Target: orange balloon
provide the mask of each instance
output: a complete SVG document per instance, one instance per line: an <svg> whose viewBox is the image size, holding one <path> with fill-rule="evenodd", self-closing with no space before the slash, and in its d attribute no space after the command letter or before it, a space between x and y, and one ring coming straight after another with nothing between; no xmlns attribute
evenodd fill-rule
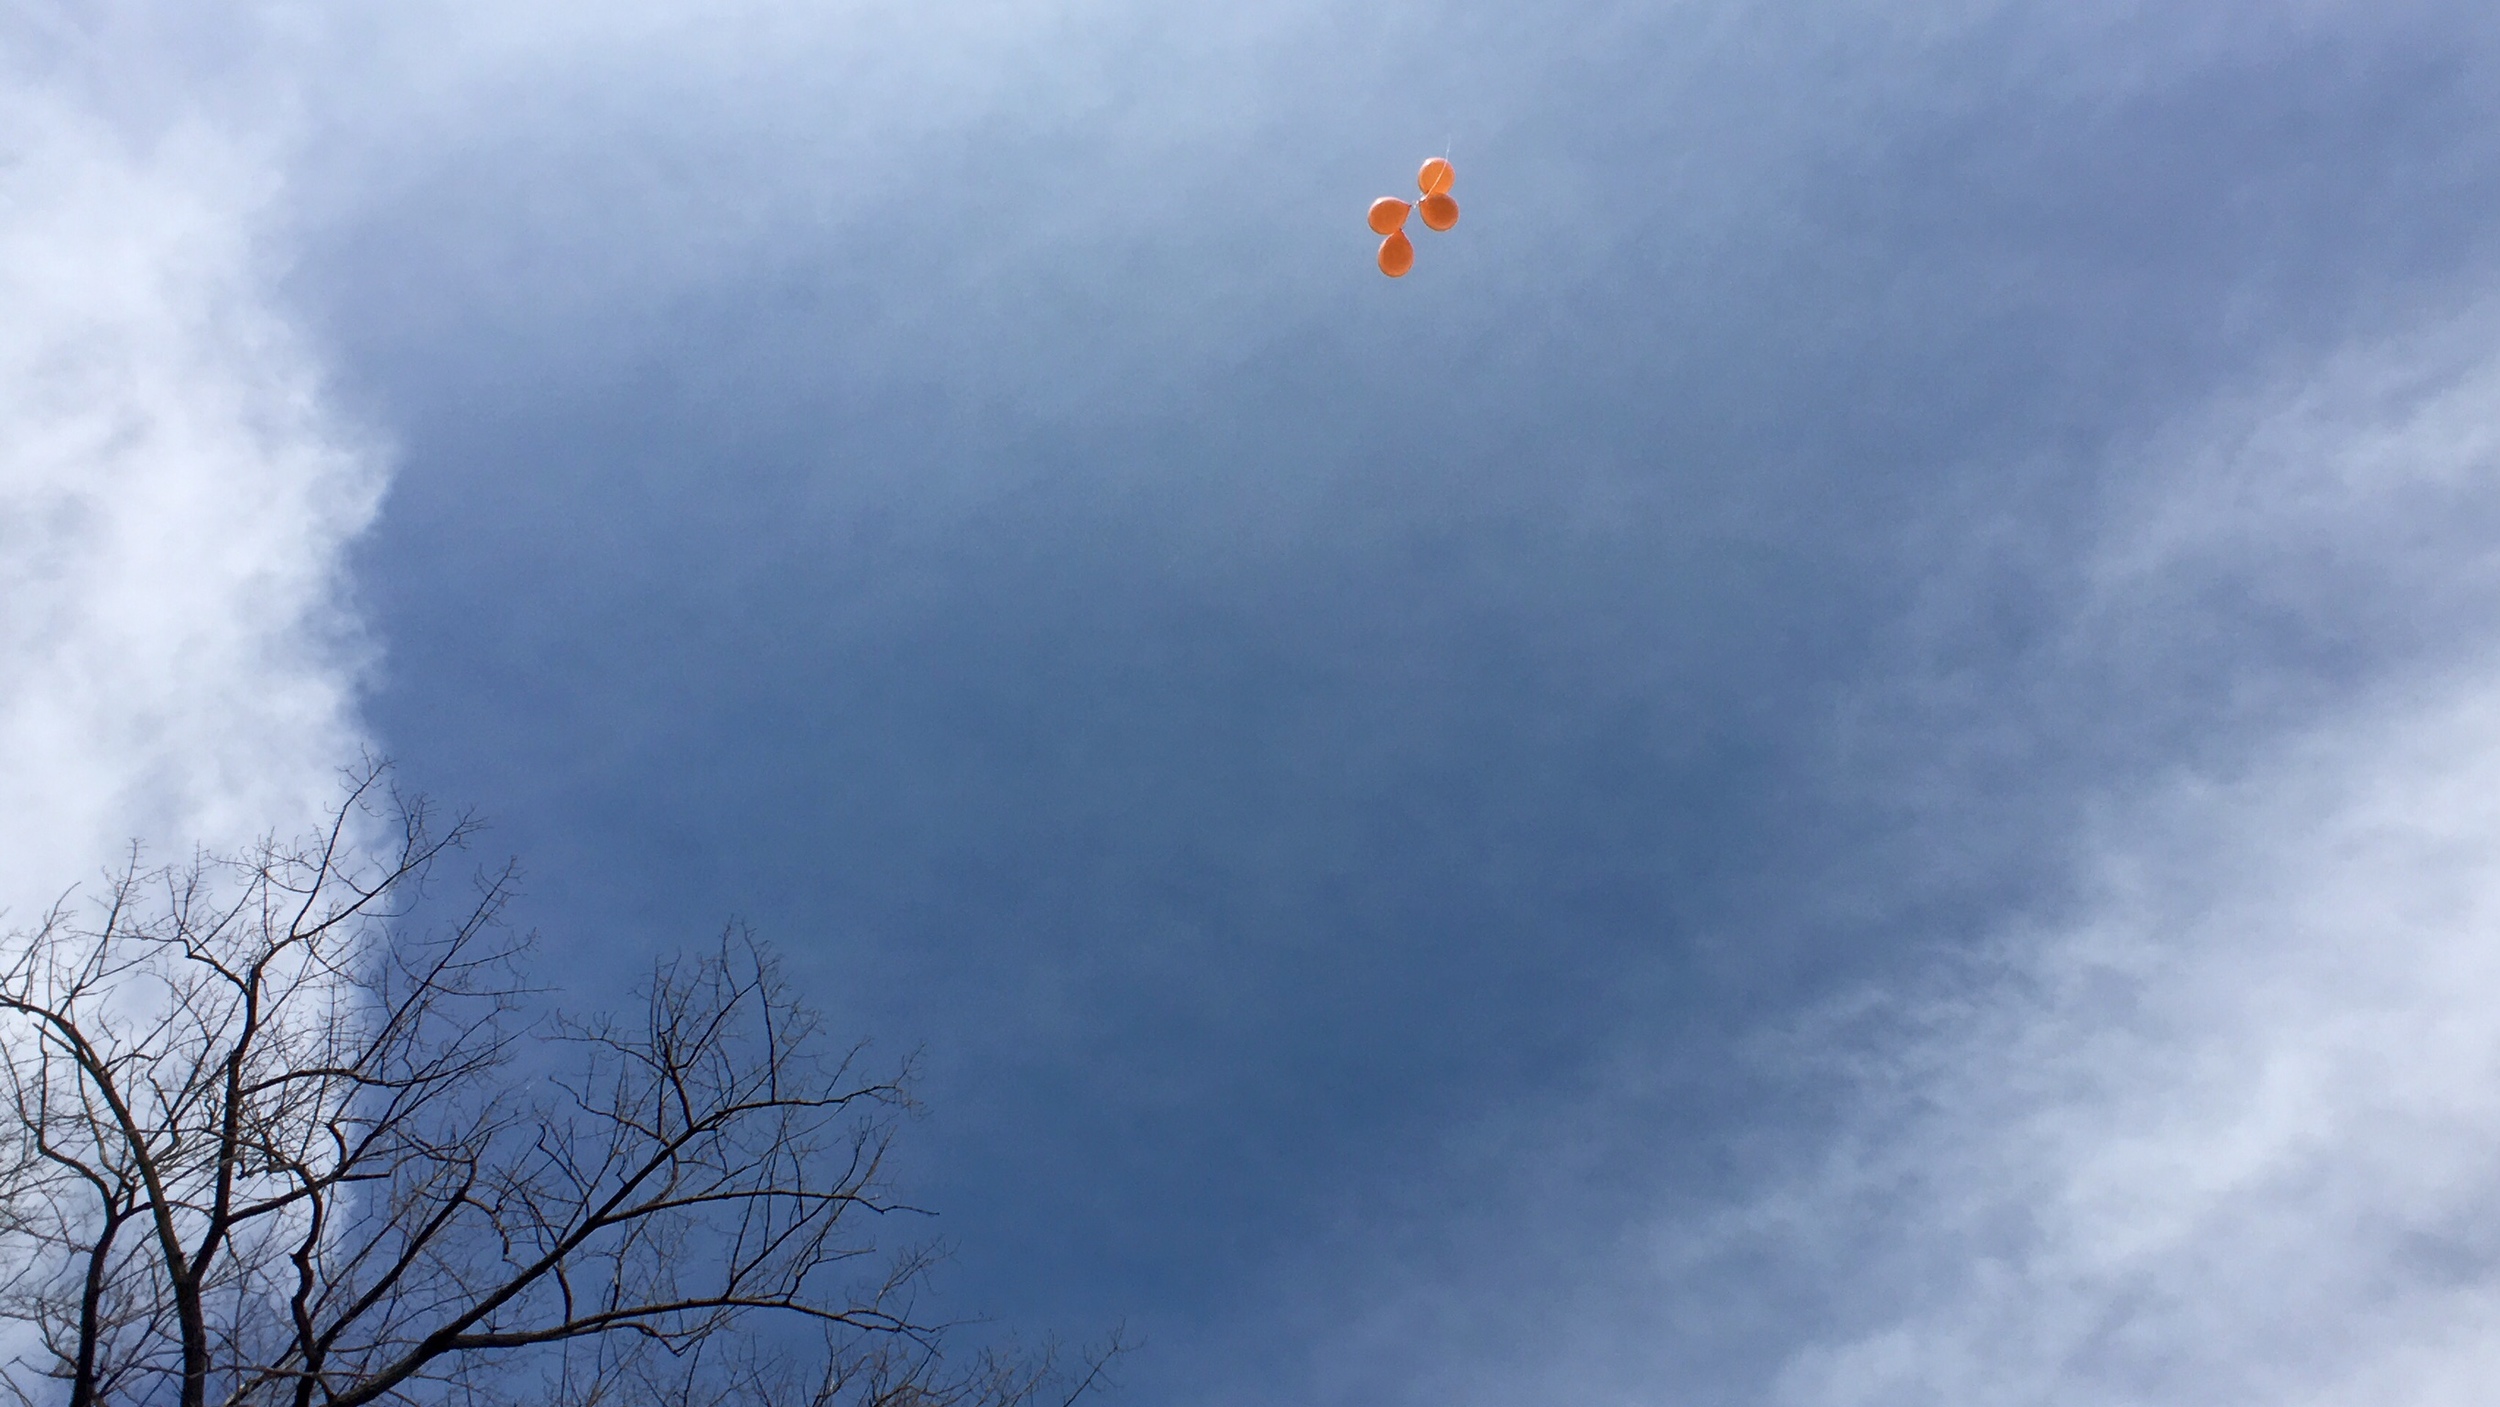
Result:
<svg viewBox="0 0 2500 1407"><path fill-rule="evenodd" d="M1374 202L1369 209L1367 220L1370 228L1374 233L1385 235L1394 233L1403 227L1411 206L1409 202L1393 197L1382 197Z"/></svg>
<svg viewBox="0 0 2500 1407"><path fill-rule="evenodd" d="M1450 190L1454 180L1454 170L1450 162L1443 158L1431 158L1423 163L1418 176L1419 191L1426 195L1444 194Z"/></svg>
<svg viewBox="0 0 2500 1407"><path fill-rule="evenodd" d="M1383 242L1378 253L1378 264L1383 273L1392 278L1402 277L1411 269L1414 259L1414 247L1406 234L1401 230L1391 234Z"/></svg>
<svg viewBox="0 0 2500 1407"><path fill-rule="evenodd" d="M1445 193L1435 193L1424 197L1420 203L1420 210L1423 221L1431 230L1446 231L1455 226L1459 218L1459 207L1454 198Z"/></svg>

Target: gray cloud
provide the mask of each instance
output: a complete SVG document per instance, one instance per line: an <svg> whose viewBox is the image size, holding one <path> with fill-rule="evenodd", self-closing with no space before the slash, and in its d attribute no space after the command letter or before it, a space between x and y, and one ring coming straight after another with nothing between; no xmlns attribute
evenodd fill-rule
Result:
<svg viewBox="0 0 2500 1407"><path fill-rule="evenodd" d="M1567 6L1284 6L1214 21L1133 5L502 9L449 3L350 20L271 10L290 185L207 179L303 258L273 283L332 359L345 397L406 439L410 469L362 562L394 660L376 717L424 780L495 809L539 870L555 955L582 987L738 909L794 944L843 1018L934 1047L923 1183L963 1239L965 1296L1025 1323L1143 1321L1142 1394L1210 1400L1583 1396L1877 1402L1893 1391L2020 1401L2265 1391L2264 1325L2352 1312L2304 1370L2427 1402L2481 1348L2435 1331L2480 1292L2479 1251L2442 1230L2479 1192L2402 1183L2310 1265L2258 1234L2358 1216L2385 1137L2446 1168L2482 1148L2470 925L2482 872L2441 858L2485 823L2423 750L2481 777L2487 325L2431 315L2489 290L2494 35L2477 7ZM1468 221L1401 286L1371 276L1352 212L1454 138ZM2357 983L2345 959L2387 895L2448 893L2404 953L2449 982ZM293 641L329 589L297 584L217 615ZM2374 1031L2449 1020L2448 1060L2372 1065ZM355 521L352 494L294 521L309 583ZM236 63L174 42L231 130ZM261 366L323 427L299 351Z"/></svg>

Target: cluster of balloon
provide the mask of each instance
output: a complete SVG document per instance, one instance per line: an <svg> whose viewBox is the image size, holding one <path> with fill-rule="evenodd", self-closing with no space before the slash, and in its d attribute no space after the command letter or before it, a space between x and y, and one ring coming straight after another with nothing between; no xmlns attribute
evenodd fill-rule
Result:
<svg viewBox="0 0 2500 1407"><path fill-rule="evenodd" d="M1402 277L1413 267L1414 247L1403 228L1410 210L1419 209L1425 226L1435 231L1449 231L1459 220L1459 205L1448 192L1454 181L1454 170L1448 159L1436 157L1424 162L1416 179L1422 199L1413 204L1395 197L1382 197L1371 205L1367 220L1372 231L1385 236L1378 253L1378 265L1382 273L1392 278Z"/></svg>

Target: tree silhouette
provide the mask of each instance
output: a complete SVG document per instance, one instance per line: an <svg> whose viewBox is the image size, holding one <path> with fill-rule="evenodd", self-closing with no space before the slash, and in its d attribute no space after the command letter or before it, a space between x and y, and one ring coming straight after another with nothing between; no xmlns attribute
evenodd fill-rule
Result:
<svg viewBox="0 0 2500 1407"><path fill-rule="evenodd" d="M343 1407L365 1404L858 1404L862 1407L1018 1407L1044 1391L1080 1394L1099 1380L1104 1354L1057 1372L1050 1354L941 1356L942 1326L919 1322L913 1304L932 1262L926 1246L882 1246L868 1232L897 1206L881 1176L909 1072L863 1076L860 1048L832 1048L761 946L734 928L710 951L657 964L633 1018L545 1016L521 969L529 942L501 924L514 872L485 873L446 921L427 921L429 878L477 829L466 816L443 828L369 765L315 837L146 870L135 854L86 914L58 905L0 959L0 1079L17 1127L0 1173L0 1319L28 1327L0 1382L19 1402Z"/></svg>

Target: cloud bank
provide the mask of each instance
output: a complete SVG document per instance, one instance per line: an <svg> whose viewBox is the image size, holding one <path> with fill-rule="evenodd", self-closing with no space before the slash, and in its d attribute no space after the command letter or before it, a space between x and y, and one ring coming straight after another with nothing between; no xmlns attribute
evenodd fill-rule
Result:
<svg viewBox="0 0 2500 1407"><path fill-rule="evenodd" d="M1792 1097L1732 1136L1659 1128L1641 1103L1666 1074L1640 1067L1557 1115L1486 1126L1512 1188L1438 1244L1378 1247L1382 1270L1322 1299L1321 1395L1472 1401L1754 1402L1796 1407L1985 1404L2480 1402L2500 1360L2500 798L2500 424L2500 323L2487 303L2210 405L2110 464L2106 520L2068 581L2063 625L2020 665L1978 682L1932 675L1893 688L1920 696L1924 768L1973 775L1998 759L1981 725L2171 732L2162 710L2218 666L2234 687L2200 745L2082 791L2065 892L1976 944L1777 1024L1743 1059ZM1629 1137L1653 1167L1690 1162L1689 1135L1749 1190L1696 1197L1690 1172L1652 1181L1660 1200L1595 1235L1570 1210ZM1430 1199L1462 1209L1482 1191L1443 1185Z"/></svg>
<svg viewBox="0 0 2500 1407"><path fill-rule="evenodd" d="M1928 1030L1877 1055L1852 1127L1820 1177L1744 1210L1741 1233L1843 1252L1823 1265L1845 1329L1794 1349L1768 1398L1784 1403L2001 1402L2470 1402L2500 1364L2492 1216L2500 1202L2500 944L2500 689L2486 676L2290 741L2240 779L2184 778L2112 816L2089 861L2090 908L2067 926L2008 935L1966 990L1917 1008Z"/></svg>
<svg viewBox="0 0 2500 1407"><path fill-rule="evenodd" d="M73 885L91 881L137 839L162 859L299 825L335 796L336 769L357 756L356 681L369 653L350 608L342 552L377 510L382 458L325 403L318 365L269 300L271 213L281 195L273 143L197 113L134 117L135 103L100 100L91 74L26 67L0 75L0 359L0 904L23 924Z"/></svg>
<svg viewBox="0 0 2500 1407"><path fill-rule="evenodd" d="M2322 716L2178 767L2149 787L2106 798L2080 849L2076 910L2010 930L1940 992L1884 1004L1911 1025L1868 1047L1856 1115L1818 1177L1747 1208L1738 1223L1851 1253L1824 1264L1839 1304L1836 1329L1792 1348L1769 1397L1784 1404L2477 1401L2500 1363L2500 991L2500 672L2494 629L2500 343L2487 308L2391 344L2357 347L2275 395L2226 407L2152 447L2090 572L2056 677L2073 687L2095 666L2149 695L2249 629L2302 637L2322 672L2358 672L2366 682Z"/></svg>

